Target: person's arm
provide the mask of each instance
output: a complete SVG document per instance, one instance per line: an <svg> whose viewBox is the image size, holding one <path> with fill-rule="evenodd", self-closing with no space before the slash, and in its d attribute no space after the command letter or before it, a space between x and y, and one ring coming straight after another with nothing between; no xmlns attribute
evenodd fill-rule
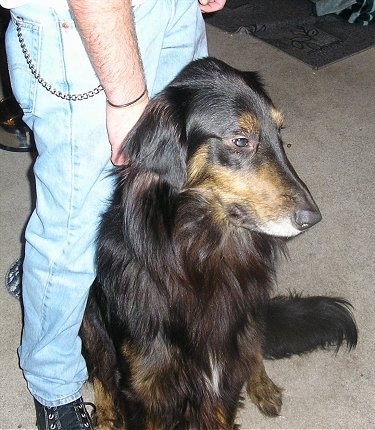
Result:
<svg viewBox="0 0 375 430"><path fill-rule="evenodd" d="M145 89L145 79L137 42L131 4L131 0L69 0L69 5L90 59L104 89L107 98L112 104L121 105L131 102L139 97ZM107 128L110 142L112 146L112 160L114 164L120 164L124 161L121 156L120 151L123 140L140 116L148 101L147 92L137 103L123 108L115 108L107 104Z"/></svg>

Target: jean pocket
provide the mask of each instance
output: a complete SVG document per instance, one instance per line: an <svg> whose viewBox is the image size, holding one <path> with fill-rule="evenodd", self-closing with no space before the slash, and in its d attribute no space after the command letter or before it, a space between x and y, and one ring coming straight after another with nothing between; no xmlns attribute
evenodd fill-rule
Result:
<svg viewBox="0 0 375 430"><path fill-rule="evenodd" d="M25 113L32 113L35 100L36 89L38 82L32 71L33 67L36 75L39 62L39 50L41 33L39 25L29 22L18 17L11 13L11 20L6 33L6 46L8 66L13 93L15 97Z"/></svg>

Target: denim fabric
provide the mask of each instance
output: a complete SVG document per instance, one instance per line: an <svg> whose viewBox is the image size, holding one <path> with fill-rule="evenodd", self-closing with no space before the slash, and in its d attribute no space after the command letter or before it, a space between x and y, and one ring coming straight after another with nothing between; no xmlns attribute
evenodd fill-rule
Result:
<svg viewBox="0 0 375 430"><path fill-rule="evenodd" d="M14 93L25 113L24 120L32 128L38 151L38 156L34 167L37 197L36 207L27 225L23 282L24 326L21 345L19 349L20 361L31 394L43 405L51 407L67 403L80 397L81 388L87 377L86 365L81 354L81 343L78 334L90 286L94 278L95 234L100 216L105 208L112 189L110 152L105 123L105 96L103 92L87 100L77 101L62 100L49 92L39 84L29 70L16 35L15 20L21 18L22 33L29 53L41 76L55 88L65 93L80 94L91 90L99 84L68 10L57 11L47 7L30 5L14 9L6 37L8 60ZM149 93L154 94L160 90L192 59L207 55L204 25L197 0L147 0L134 8L138 39L143 60Z"/></svg>

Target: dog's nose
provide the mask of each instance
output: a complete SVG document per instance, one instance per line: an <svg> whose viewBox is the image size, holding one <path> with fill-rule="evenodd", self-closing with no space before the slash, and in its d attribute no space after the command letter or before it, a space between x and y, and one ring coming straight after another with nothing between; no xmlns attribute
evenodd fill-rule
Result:
<svg viewBox="0 0 375 430"><path fill-rule="evenodd" d="M294 215L294 220L296 227L300 230L305 230L311 227L320 221L322 218L320 211L316 208L317 209L301 209L296 211Z"/></svg>

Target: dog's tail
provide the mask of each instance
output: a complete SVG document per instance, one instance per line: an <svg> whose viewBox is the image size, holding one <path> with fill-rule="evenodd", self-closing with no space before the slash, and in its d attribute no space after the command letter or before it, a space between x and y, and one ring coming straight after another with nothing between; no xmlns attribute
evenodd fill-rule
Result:
<svg viewBox="0 0 375 430"><path fill-rule="evenodd" d="M318 296L310 297L302 297L298 295L280 296L272 298L267 309L265 319L265 328L266 340L264 352L264 357L276 359L288 357L294 354L299 354L321 348L336 347L336 351L345 343L349 350L356 347L358 334L357 327L351 311L352 307L348 301L338 298Z"/></svg>

